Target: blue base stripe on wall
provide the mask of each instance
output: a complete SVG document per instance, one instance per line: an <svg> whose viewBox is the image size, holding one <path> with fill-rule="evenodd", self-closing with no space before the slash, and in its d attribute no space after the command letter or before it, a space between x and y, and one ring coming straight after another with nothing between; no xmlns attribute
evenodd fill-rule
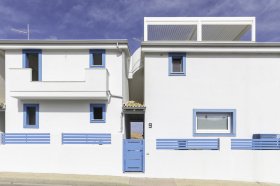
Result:
<svg viewBox="0 0 280 186"><path fill-rule="evenodd" d="M280 150L280 138L266 138L262 139L231 139L231 149L234 150Z"/></svg>
<svg viewBox="0 0 280 186"><path fill-rule="evenodd" d="M219 139L157 139L156 142L156 148L159 149L181 150L219 150Z"/></svg>
<svg viewBox="0 0 280 186"><path fill-rule="evenodd" d="M6 133L2 134L2 144L50 144L50 134L48 133Z"/></svg>
<svg viewBox="0 0 280 186"><path fill-rule="evenodd" d="M62 133L62 144L97 144L101 145L106 144L111 144L111 134L105 133L104 134L100 133L99 134L97 133Z"/></svg>

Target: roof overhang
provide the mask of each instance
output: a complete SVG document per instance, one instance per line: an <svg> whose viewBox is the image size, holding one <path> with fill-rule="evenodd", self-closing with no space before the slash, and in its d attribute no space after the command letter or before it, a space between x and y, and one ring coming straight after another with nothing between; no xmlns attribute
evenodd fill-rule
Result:
<svg viewBox="0 0 280 186"><path fill-rule="evenodd" d="M130 56L130 52L128 46L128 40L120 39L113 40L109 39L111 40L0 40L0 50L19 49L100 49L100 48L109 50L111 49L124 50Z"/></svg>
<svg viewBox="0 0 280 186"><path fill-rule="evenodd" d="M171 41L173 42L159 41L149 41L145 42L142 42L141 45L142 52L148 53L151 52L180 52L207 53L261 53L276 53L280 54L280 43L278 42L256 42L258 43L252 42L177 42Z"/></svg>

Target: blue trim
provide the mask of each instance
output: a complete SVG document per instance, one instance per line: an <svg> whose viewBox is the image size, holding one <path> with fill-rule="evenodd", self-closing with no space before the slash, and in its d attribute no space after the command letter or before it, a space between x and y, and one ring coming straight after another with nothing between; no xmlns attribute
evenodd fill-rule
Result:
<svg viewBox="0 0 280 186"><path fill-rule="evenodd" d="M106 105L104 104L90 104L90 122L93 123L106 123ZM103 118L102 120L98 119L99 120L95 119L94 118L93 109L96 107L102 107L102 118Z"/></svg>
<svg viewBox="0 0 280 186"><path fill-rule="evenodd" d="M22 52L22 68L29 68L29 64L27 58L27 56L26 55L31 53L38 54L38 72L39 70L38 79L40 81L42 81L42 50L38 49L23 49Z"/></svg>
<svg viewBox="0 0 280 186"><path fill-rule="evenodd" d="M186 76L186 53L169 53L168 56L168 68L169 76ZM182 58L182 68L183 72L173 72L172 69L173 71L172 66L172 62L174 57L178 57Z"/></svg>
<svg viewBox="0 0 280 186"><path fill-rule="evenodd" d="M193 109L193 136L197 136L212 137L220 136L221 137L232 137L236 136L236 109ZM231 128L231 132L229 133L197 133L196 130L196 116L197 112L216 113L231 113L232 115Z"/></svg>
<svg viewBox="0 0 280 186"><path fill-rule="evenodd" d="M5 133L3 134L2 135L2 144L50 144L50 133Z"/></svg>
<svg viewBox="0 0 280 186"><path fill-rule="evenodd" d="M220 147L219 143L219 139L200 139L194 138L192 139L156 139L156 149L161 150L219 150Z"/></svg>
<svg viewBox="0 0 280 186"><path fill-rule="evenodd" d="M280 150L280 138L266 138L262 139L231 139L231 149L234 150Z"/></svg>
<svg viewBox="0 0 280 186"><path fill-rule="evenodd" d="M39 128L39 104L24 104L23 107L23 128ZM29 107L35 107L36 111L36 116L35 121L36 119L35 125L29 125L28 117L27 108Z"/></svg>
<svg viewBox="0 0 280 186"><path fill-rule="evenodd" d="M62 133L62 144L96 144L100 145L107 144L111 144L111 134L109 133Z"/></svg>
<svg viewBox="0 0 280 186"><path fill-rule="evenodd" d="M105 50L101 49L90 49L89 52L90 57L89 64L90 68L105 68L106 63L105 60ZM99 54L101 53L102 55L102 65L94 65L94 60L93 55L95 54Z"/></svg>

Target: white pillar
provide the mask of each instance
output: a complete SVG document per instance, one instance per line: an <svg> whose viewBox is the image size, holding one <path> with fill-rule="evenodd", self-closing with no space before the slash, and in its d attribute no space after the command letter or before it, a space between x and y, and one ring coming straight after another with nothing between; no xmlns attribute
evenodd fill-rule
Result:
<svg viewBox="0 0 280 186"><path fill-rule="evenodd" d="M253 20L251 26L251 41L254 42L256 41L256 24L255 20Z"/></svg>
<svg viewBox="0 0 280 186"><path fill-rule="evenodd" d="M198 21L197 26L197 41L202 41L202 26L201 21Z"/></svg>

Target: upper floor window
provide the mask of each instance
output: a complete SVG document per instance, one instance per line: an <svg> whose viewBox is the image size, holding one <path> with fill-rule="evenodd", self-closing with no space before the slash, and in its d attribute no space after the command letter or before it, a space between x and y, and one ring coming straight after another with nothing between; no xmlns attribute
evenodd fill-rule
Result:
<svg viewBox="0 0 280 186"><path fill-rule="evenodd" d="M169 53L169 75L174 76L185 76L186 74L186 54L184 53Z"/></svg>
<svg viewBox="0 0 280 186"><path fill-rule="evenodd" d="M39 128L39 104L25 104L23 105L24 119L24 128Z"/></svg>
<svg viewBox="0 0 280 186"><path fill-rule="evenodd" d="M105 104L90 104L90 119L91 123L105 123L106 119L106 108Z"/></svg>
<svg viewBox="0 0 280 186"><path fill-rule="evenodd" d="M233 109L196 109L195 108L193 117L194 121L194 126L193 124L194 130L194 135L197 136L201 135L202 136L208 135L211 136L221 136L219 135L226 136L231 136L235 135L235 126L236 118L235 110Z"/></svg>
<svg viewBox="0 0 280 186"><path fill-rule="evenodd" d="M105 50L97 49L93 49L91 50L90 51L90 67L97 68L105 68Z"/></svg>
<svg viewBox="0 0 280 186"><path fill-rule="evenodd" d="M23 50L23 68L31 68L32 72L32 81L41 81L42 79L42 51L40 50L31 50L27 49L29 50Z"/></svg>

